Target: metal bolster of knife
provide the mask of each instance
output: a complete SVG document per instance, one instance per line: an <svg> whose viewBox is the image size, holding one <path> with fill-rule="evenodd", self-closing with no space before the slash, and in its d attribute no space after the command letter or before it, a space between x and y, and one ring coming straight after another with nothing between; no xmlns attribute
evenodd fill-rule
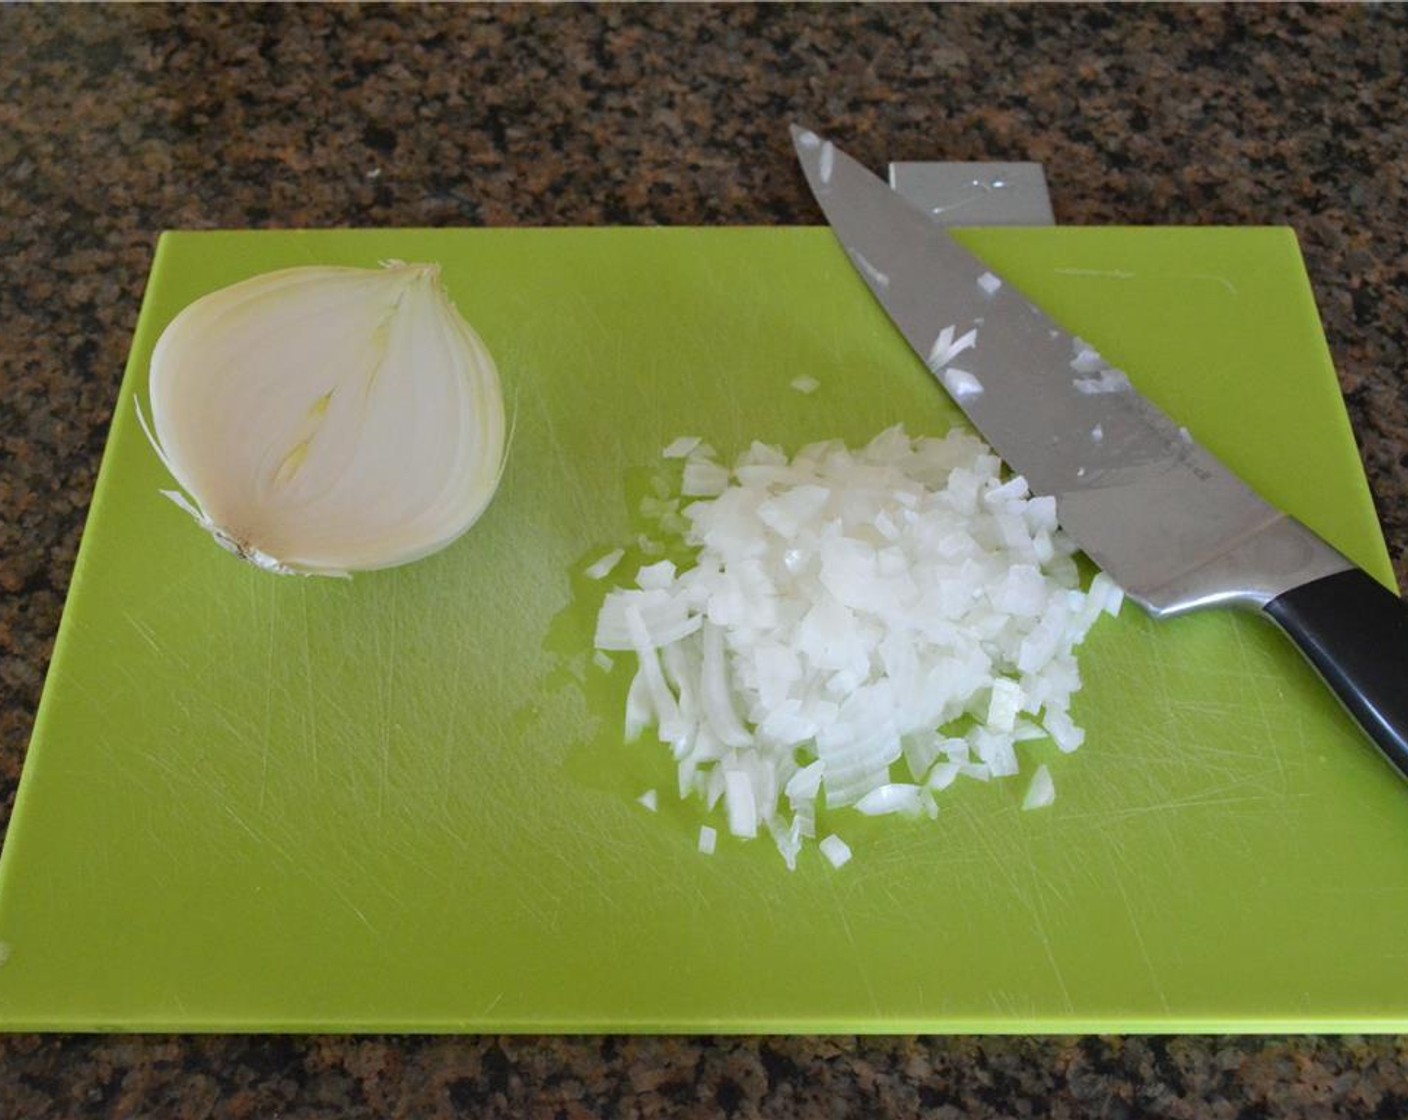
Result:
<svg viewBox="0 0 1408 1120"><path fill-rule="evenodd" d="M1230 543L1226 548L1144 594L1134 595L1149 612L1158 617L1167 617L1206 607L1235 606L1258 611L1286 592L1321 578L1354 568L1354 564L1306 526L1290 516L1277 512L1270 520Z"/></svg>

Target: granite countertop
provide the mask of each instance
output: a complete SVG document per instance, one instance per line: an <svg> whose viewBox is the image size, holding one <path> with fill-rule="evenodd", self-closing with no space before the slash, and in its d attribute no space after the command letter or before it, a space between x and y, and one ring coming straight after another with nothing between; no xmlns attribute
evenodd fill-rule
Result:
<svg viewBox="0 0 1408 1120"><path fill-rule="evenodd" d="M4 6L0 14L0 578L0 821L8 817L158 231L166 228L457 225L814 223L820 219L777 129L794 116L827 127L873 167L892 159L1022 159L1043 161L1062 224L1287 224L1297 230L1399 581L1408 585L1408 130L1403 89L1408 10L1391 6L646 6L308 6ZM18 1117L611 1116L1399 1116L1408 1112L1408 1050L1399 1038L488 1038L7 1036L0 1039L0 1115Z"/></svg>

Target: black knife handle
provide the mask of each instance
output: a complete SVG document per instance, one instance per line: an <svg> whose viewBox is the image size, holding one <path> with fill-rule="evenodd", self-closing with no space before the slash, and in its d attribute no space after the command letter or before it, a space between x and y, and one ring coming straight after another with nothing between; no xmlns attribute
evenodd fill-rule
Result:
<svg viewBox="0 0 1408 1120"><path fill-rule="evenodd" d="M1361 569L1349 569L1293 588L1267 603L1263 609L1285 631L1390 762L1408 778L1408 606Z"/></svg>

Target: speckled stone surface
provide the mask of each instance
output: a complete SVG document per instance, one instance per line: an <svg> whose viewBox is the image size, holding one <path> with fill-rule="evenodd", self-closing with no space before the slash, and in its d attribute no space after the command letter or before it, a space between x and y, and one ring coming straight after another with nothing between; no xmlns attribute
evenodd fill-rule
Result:
<svg viewBox="0 0 1408 1120"><path fill-rule="evenodd" d="M1044 161L1061 223L1287 223L1298 231L1399 580L1408 584L1408 105L1403 89L1408 12L1397 6L306 7L3 6L0 22L0 821L7 820L157 233L163 228L436 225L813 223L820 220L778 131L792 117L822 125L873 166L891 159L1027 159ZM0 1038L0 1117L925 1116L1395 1117L1408 1115L1408 1048L1397 1038L596 1039L198 1038L15 1036Z"/></svg>

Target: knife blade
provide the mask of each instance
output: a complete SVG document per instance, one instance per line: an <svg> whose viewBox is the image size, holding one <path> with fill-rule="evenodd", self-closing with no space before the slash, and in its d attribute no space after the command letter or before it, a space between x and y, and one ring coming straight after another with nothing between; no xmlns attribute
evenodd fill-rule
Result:
<svg viewBox="0 0 1408 1120"><path fill-rule="evenodd" d="M1128 374L1105 361L1095 347L1063 328L926 215L828 139L793 124L792 142L808 185L856 271L919 357L997 453L1037 493L1054 496L1063 529L1141 606L1157 618L1217 605L1255 610L1273 621L1288 635L1400 774L1408 778L1408 610L1401 600L1297 520L1265 501L1164 412L1140 394Z"/></svg>

